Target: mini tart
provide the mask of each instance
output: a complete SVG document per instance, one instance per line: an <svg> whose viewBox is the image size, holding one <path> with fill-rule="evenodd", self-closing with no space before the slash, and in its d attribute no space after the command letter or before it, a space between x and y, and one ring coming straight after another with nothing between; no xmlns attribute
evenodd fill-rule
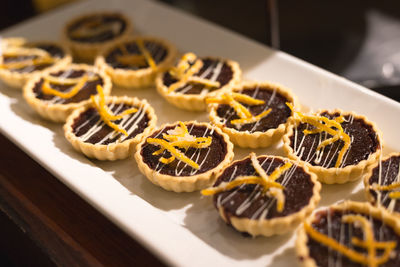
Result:
<svg viewBox="0 0 400 267"><path fill-rule="evenodd" d="M105 50L96 60L96 65L100 68L104 69L106 73L110 75L114 84L123 87L136 88L153 86L155 83L155 78L158 73L167 69L173 62L177 54L176 48L166 41L158 38L148 37L132 37L119 42L118 42ZM134 62L130 63L126 62L120 62L117 58L124 56L140 56L143 62ZM151 57L155 64L155 67L150 66L138 45L138 41L142 42L146 51Z"/></svg>
<svg viewBox="0 0 400 267"><path fill-rule="evenodd" d="M105 95L109 95L112 87L111 78L103 72L92 66L81 64L70 64L70 65L58 67L34 76L33 78L28 81L24 87L23 92L24 97L28 104L42 117L49 120L57 122L65 122L66 118L70 115L73 110L82 105L88 104L90 100L90 95L97 95L96 86L100 84L103 88ZM82 77L86 74L99 79L91 81L87 80L77 94L69 98L63 98L50 94L43 93L43 85L46 77L50 76L68 78L77 78ZM52 88L61 92L68 92L74 85L62 85L50 83Z"/></svg>
<svg viewBox="0 0 400 267"><path fill-rule="evenodd" d="M88 157L103 160L114 160L127 158L132 154L135 147L141 140L146 135L155 128L157 118L153 109L146 100L140 100L136 98L122 97L105 97L105 103L110 110L115 114L119 114L125 110L132 108L137 108L137 112L123 116L123 118L114 122L127 131L127 135L117 131L107 125L101 118L97 109L90 105L83 106L75 110L68 118L64 127L65 136L75 149Z"/></svg>
<svg viewBox="0 0 400 267"><path fill-rule="evenodd" d="M171 75L168 71L158 74L156 81L156 86L159 93L171 104L179 108L192 111L202 111L206 110L207 106L205 99L209 97L215 96L216 93L231 90L233 86L240 82L242 73L238 63L231 60L213 57L205 57L200 59L203 63L202 68L192 76L212 80L220 83L220 87L216 88L208 88L201 84L187 84L172 92L168 92L170 86L178 80Z"/></svg>
<svg viewBox="0 0 400 267"><path fill-rule="evenodd" d="M23 39L17 40L19 39L12 38L11 43L0 57L0 79L9 86L13 88L21 88L26 84L27 80L40 73L51 68L64 66L72 62L72 58L68 49L62 45L54 42L44 42L46 41L37 42L23 43ZM47 55L51 61L46 61L39 64L27 63L22 66L11 68L3 67L3 64L8 64L31 60L39 60ZM14 55L7 56L7 53L11 53ZM19 44L15 44L15 42L20 42Z"/></svg>
<svg viewBox="0 0 400 267"><path fill-rule="evenodd" d="M369 167L364 177L364 182L366 194L369 201L374 205L385 208L390 212L394 213L395 215L400 216L400 204L398 200L400 195L399 191L400 185L400 153L391 153L391 154L381 159Z"/></svg>
<svg viewBox="0 0 400 267"><path fill-rule="evenodd" d="M209 116L211 123L219 127L229 135L230 139L234 144L244 148L248 147L253 148L268 147L273 143L281 139L292 117L292 112L285 102L291 103L297 107L297 100L290 90L280 85L267 82L251 82L249 81L235 86L231 92L243 94L253 98L265 101L265 103L257 105L248 105L237 101L250 111L253 117L261 114L271 108L271 111L265 116L254 122L239 124L231 124L232 120L241 119L230 105L214 103L208 105Z"/></svg>
<svg viewBox="0 0 400 267"><path fill-rule="evenodd" d="M158 130L154 131L144 138L137 146L135 156L140 171L153 183L169 191L180 192L190 192L202 189L211 185L215 179L215 174L222 170L225 166L229 164L233 158L233 146L229 139L229 137L218 128L206 123L201 123L194 121L184 122L188 130L190 135L197 137L211 137L212 141L210 146L206 148L198 148L189 147L187 150L179 149L186 157L190 158L200 166L200 169L196 169L180 160L176 159L167 165L159 161L161 157L168 157L172 154L166 150L162 153L158 155L153 155L154 152L158 151L161 147L148 143L148 138L160 138L164 140L163 135L172 130L176 129L179 123L169 124L162 125Z"/></svg>
<svg viewBox="0 0 400 267"><path fill-rule="evenodd" d="M74 56L85 61L92 61L105 47L125 38L132 32L132 25L129 19L120 13L116 12L97 12L95 13L86 14L73 19L67 23L63 31L63 42L71 49Z"/></svg>
<svg viewBox="0 0 400 267"><path fill-rule="evenodd" d="M252 155L249 157L235 161L219 173L218 177L212 189L217 187L224 183L228 183L234 181L240 177L258 175L250 157L254 156L264 171L269 176L277 169L283 166L287 163L291 164L289 168L278 177L275 181L283 186L284 204L282 211L278 211L277 199L268 193L263 192L263 187L258 184L242 184L225 191L219 192L213 195L213 202L221 217L227 224L232 226L237 230L255 236L259 235L268 236L279 234L283 234L294 229L314 210L320 199L320 193L321 185L317 180L316 175L309 171L306 165L278 156L258 156ZM257 179L262 179L259 175Z"/></svg>
<svg viewBox="0 0 400 267"><path fill-rule="evenodd" d="M315 213L306 220L304 225L298 230L296 243L295 245L298 258L301 266L305 267L344 266L378 266L382 267L399 266L400 262L400 222L397 217L393 215L381 208L374 207L368 203L346 201ZM372 238L370 242L364 241L370 244L380 241L387 247L391 242L393 247L387 260L381 264L374 264L375 260L383 255L384 249L380 249L372 248L374 254L369 254L367 249L355 244L355 239L362 241L366 239L365 235L370 231L365 229L372 229ZM312 235L312 232L319 233L344 247L346 251L350 251L359 257L363 257L369 263L363 264L348 256L347 252L340 252L336 249L323 243ZM360 220L367 221L367 226L363 228ZM351 217L359 217L355 221ZM311 228L312 230L306 230L306 224L308 229Z"/></svg>
<svg viewBox="0 0 400 267"><path fill-rule="evenodd" d="M335 167L341 150L344 146L344 142L340 139L324 147L317 154L317 146L325 140L332 138L332 135L325 132L304 135L303 131L307 129L311 130L315 128L307 123L300 122L297 118L287 129L287 133L283 136L283 149L289 158L306 162L309 166L310 171L316 173L319 181L328 184L340 184L356 180L360 178L367 167L377 161L382 151L382 143L380 131L376 127L375 123L368 121L366 117L352 112L347 112L337 109L332 111L322 110L316 114L332 120L342 115L345 120L339 124L351 139L350 146L345 153L339 167Z"/></svg>

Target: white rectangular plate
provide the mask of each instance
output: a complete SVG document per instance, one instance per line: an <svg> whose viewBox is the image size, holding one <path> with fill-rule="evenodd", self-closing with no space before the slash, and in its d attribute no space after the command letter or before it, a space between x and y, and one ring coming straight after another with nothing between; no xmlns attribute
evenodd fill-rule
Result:
<svg viewBox="0 0 400 267"><path fill-rule="evenodd" d="M0 130L27 153L116 224L169 264L183 266L257 266L293 266L296 260L293 245L295 233L269 238L261 237L253 239L244 237L225 225L219 217L209 198L202 198L198 192L179 194L165 191L155 186L140 174L133 158L115 162L102 162L88 159L76 152L64 138L61 125L47 122L39 118L25 103L20 92L0 84ZM217 26L155 2L139 0L133 1L103 1L82 2L33 19L2 32L2 36L23 36L33 40L58 39L63 26L68 19L85 12L108 9L122 11L133 20L136 32L165 38L176 44L181 52L192 51L200 55L219 56L239 61L246 79L275 81L291 88L304 106L314 110L321 108L339 108L363 114L378 124L386 141L386 153L395 150L400 151L398 117L400 113L400 104L348 81L281 52L274 51L262 45ZM112 94L135 96L148 99L158 115L158 124L180 120L207 120L206 114L186 112L173 107L160 97L154 89L135 91L115 89ZM321 206L326 206L343 199L364 200L363 189L359 181L345 185L323 186ZM279 145L274 148L256 150L257 154L267 153L282 154ZM235 158L244 157L251 150L235 149Z"/></svg>

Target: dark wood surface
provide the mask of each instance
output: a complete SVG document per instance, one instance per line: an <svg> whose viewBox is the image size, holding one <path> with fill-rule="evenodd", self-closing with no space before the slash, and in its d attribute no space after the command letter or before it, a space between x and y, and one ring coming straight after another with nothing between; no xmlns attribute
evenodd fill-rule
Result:
<svg viewBox="0 0 400 267"><path fill-rule="evenodd" d="M162 262L97 211L48 172L0 133L1 158L0 163L0 261L0 265L61 266L164 266Z"/></svg>

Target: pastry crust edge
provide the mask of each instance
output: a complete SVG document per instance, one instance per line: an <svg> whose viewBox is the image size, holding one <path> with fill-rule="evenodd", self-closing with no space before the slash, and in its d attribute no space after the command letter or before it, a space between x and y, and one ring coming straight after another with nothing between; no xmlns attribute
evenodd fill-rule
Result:
<svg viewBox="0 0 400 267"><path fill-rule="evenodd" d="M134 138L126 140L120 143L114 143L106 145L88 143L81 140L74 134L72 126L76 118L78 118L82 113L88 109L91 105L82 106L74 111L68 118L63 128L65 137L77 151L82 153L89 158L94 158L100 160L107 160L111 161L128 158L133 152L136 146L142 139L146 135L155 128L157 119L154 109L151 106L145 99L141 100L135 97L131 98L126 96L119 97L115 96L109 96L105 98L107 104L112 102L117 103L124 103L136 106L142 106L149 119L148 125L143 132L137 134Z"/></svg>
<svg viewBox="0 0 400 267"><path fill-rule="evenodd" d="M220 135L221 135L227 146L227 151L223 160L214 168L205 172L191 176L180 176L178 177L159 173L148 166L143 160L141 153L143 145L145 145L147 139L154 131L150 133L136 146L135 159L142 174L148 178L152 183L159 186L168 191L181 192L192 192L211 186L216 178L216 174L226 167L232 160L234 155L233 150L233 144L229 141L229 137L218 128L207 123L192 121L188 121L184 124L194 124L200 126L205 126L213 129ZM157 131L170 126L175 126L178 124L176 123L167 123L158 128Z"/></svg>
<svg viewBox="0 0 400 267"><path fill-rule="evenodd" d="M27 103L43 118L51 121L58 122L65 122L67 118L71 113L74 110L82 105L86 105L90 102L90 98L77 103L61 104L52 104L42 100L38 99L33 91L35 84L44 76L50 73L59 71L71 68L72 69L83 69L87 71L91 71L97 73L103 80L103 89L106 96L110 94L112 86L110 77L103 72L94 67L84 64L69 64L71 65L60 66L56 68L52 68L44 72L38 74L32 77L25 85L23 89L23 96Z"/></svg>
<svg viewBox="0 0 400 267"><path fill-rule="evenodd" d="M361 178L363 174L365 169L370 165L374 163L380 156L382 152L383 142L382 135L380 131L374 122L368 120L365 116L357 114L353 112L346 112L340 109L328 110L323 109L316 112L319 114L326 111L331 114L335 113L339 113L343 115L352 115L356 118L361 119L368 125L372 126L373 131L376 133L377 139L379 143L377 148L375 152L369 155L368 159L362 160L358 164L354 165L349 165L343 168L326 168L319 166L314 166L307 162L305 162L308 166L311 171L317 174L319 181L326 184L341 184L349 182L355 181ZM293 128L298 125L298 121L294 120L293 119L293 123L288 126L286 133L283 137L283 149L286 155L293 160L303 161L293 153L293 149L290 145L290 138L293 134Z"/></svg>

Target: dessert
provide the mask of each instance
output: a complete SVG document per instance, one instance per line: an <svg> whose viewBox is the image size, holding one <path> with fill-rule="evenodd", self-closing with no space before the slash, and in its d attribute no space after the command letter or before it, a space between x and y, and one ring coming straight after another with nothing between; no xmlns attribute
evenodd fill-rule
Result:
<svg viewBox="0 0 400 267"><path fill-rule="evenodd" d="M173 124L165 124L145 137L138 145L136 150L135 157L140 171L153 183L169 191L182 192L190 192L204 188L212 184L215 178L215 174L225 167L233 159L233 146L227 135L223 133L220 129L207 123L200 123L193 121L188 122L177 122Z"/></svg>
<svg viewBox="0 0 400 267"><path fill-rule="evenodd" d="M223 92L212 98L207 99L210 121L219 127L229 135L230 139L236 146L253 148L264 147L268 147L273 143L281 139L292 117L292 112L286 104L287 102L295 104L295 97L291 94L290 90L279 85L267 82L244 82L235 86L232 91Z"/></svg>
<svg viewBox="0 0 400 267"><path fill-rule="evenodd" d="M91 96L91 103L75 110L68 118L64 128L65 135L67 139L73 146L77 150L89 157L101 160L114 160L127 158L131 155L138 142L155 127L156 121L156 116L152 107L148 104L146 100L140 100L136 98L122 97L105 97L101 86L97 85L98 94L95 96Z"/></svg>
<svg viewBox="0 0 400 267"><path fill-rule="evenodd" d="M202 195L213 195L214 204L223 220L237 230L255 236L259 235L270 236L276 234L282 234L292 230L300 224L312 211L316 206L320 198L319 193L321 186L317 180L316 175L310 172L306 166L282 157L274 156L257 156L252 152L249 157L241 160L235 161L219 173L218 177L213 187L202 190Z"/></svg>
<svg viewBox="0 0 400 267"><path fill-rule="evenodd" d="M109 95L112 87L110 78L103 72L91 66L83 64L72 64L65 66L61 66L39 74L28 81L24 87L24 97L28 104L43 118L57 122L64 122L70 113L75 109L81 105L87 104L90 100L91 95L97 95L96 86L101 85L104 89L104 94Z"/></svg>
<svg viewBox="0 0 400 267"><path fill-rule="evenodd" d="M400 205L398 201L397 201L400 197L400 153L393 153L381 159L377 162L369 167L364 178L364 184L368 199L372 204L385 208L389 211L397 215L400 215Z"/></svg>
<svg viewBox="0 0 400 267"><path fill-rule="evenodd" d="M146 87L154 85L156 76L159 72L164 71L173 63L177 53L175 47L162 39L150 37L133 37L116 43L104 51L102 53L96 60L96 65L104 70L112 79L113 83L119 86L133 88Z"/></svg>
<svg viewBox="0 0 400 267"><path fill-rule="evenodd" d="M399 220L388 212L381 208L374 207L368 203L362 203L348 201L317 212L308 218L298 232L296 244L296 250L301 266L311 267L316 266L344 266L348 267L359 266L387 267L400 265L400 224Z"/></svg>
<svg viewBox="0 0 400 267"><path fill-rule="evenodd" d="M288 157L308 163L311 171L317 174L319 180L327 184L340 183L344 183L358 179L366 168L380 157L382 143L379 131L373 122L368 121L366 117L350 112L345 112L341 110L337 110L329 111L323 110L314 115L305 115L295 111L295 122L288 127L287 133L283 137L284 145L283 147Z"/></svg>
<svg viewBox="0 0 400 267"><path fill-rule="evenodd" d="M132 30L132 26L130 20L120 13L116 12L98 12L80 16L68 22L63 31L63 40L70 48L75 57L85 61L92 61L99 54L101 50L117 41L121 40L128 36Z"/></svg>
<svg viewBox="0 0 400 267"><path fill-rule="evenodd" d="M24 40L19 38L13 38L11 39L6 39L2 45L2 53L0 57L0 79L4 81L8 86L15 88L22 88L28 79L39 73L52 67L63 66L71 62L72 60L68 50L61 45L53 42L38 42L24 43Z"/></svg>
<svg viewBox="0 0 400 267"><path fill-rule="evenodd" d="M156 79L156 84L158 92L169 102L179 108L194 111L199 111L206 110L206 104L205 99L209 97L215 96L216 93L230 90L234 85L240 81L241 77L241 71L238 63L231 60L209 57L200 58L192 53L186 53L181 59L176 66L165 72L159 74Z"/></svg>

